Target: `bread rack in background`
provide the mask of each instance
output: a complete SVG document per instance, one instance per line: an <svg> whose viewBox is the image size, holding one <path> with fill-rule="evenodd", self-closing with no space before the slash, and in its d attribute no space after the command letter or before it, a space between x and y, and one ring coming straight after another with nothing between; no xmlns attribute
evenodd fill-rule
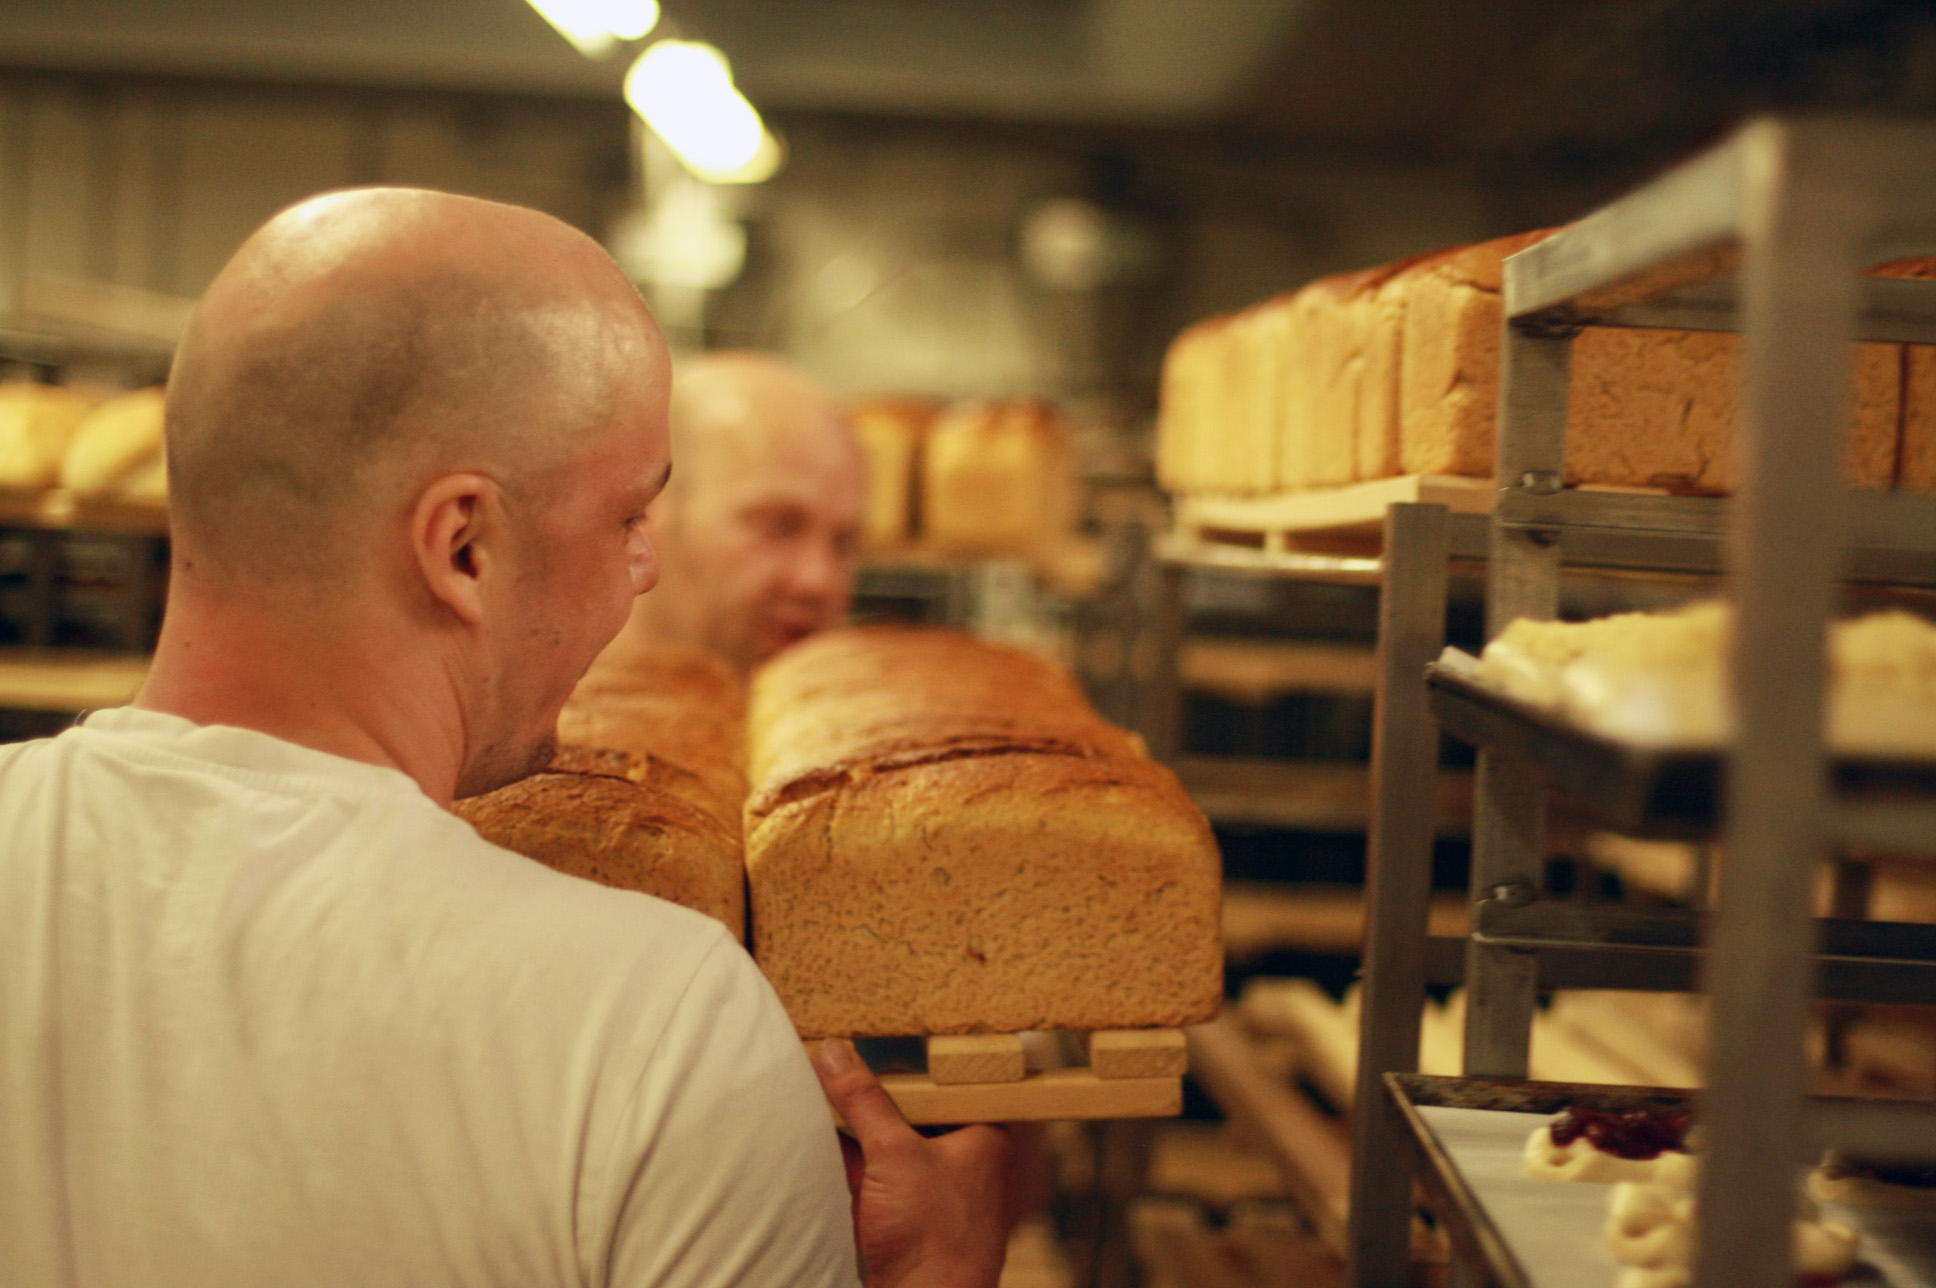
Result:
<svg viewBox="0 0 1936 1288"><path fill-rule="evenodd" d="M1358 1100L1390 1106L1357 1118L1352 1211L1352 1282L1386 1286L1406 1281L1401 1238L1410 1218L1412 1177L1389 1160L1408 1155L1469 1271L1482 1282L1522 1284L1525 1273L1474 1184L1436 1139L1421 1106L1495 1104L1501 1080L1523 1079L1536 992L1563 984L1712 993L1713 1019L1703 1112L1702 1229L1694 1283L1779 1282L1786 1275L1794 1164L1824 1144L1885 1156L1936 1156L1936 1119L1925 1105L1803 1100L1803 1031L1817 971L1823 997L1936 1002L1936 937L1927 926L1813 919L1808 902L1818 857L1849 843L1936 854L1936 816L1928 790L1878 801L1830 796L1821 736L1822 636L1839 581L1936 586L1936 500L1904 492L1845 492L1836 485L1844 443L1825 429L1842 421L1854 342L1936 344L1936 290L1919 283L1861 278L1863 265L1936 244L1936 126L1776 119L1753 122L1717 148L1506 262L1497 493L1489 528L1488 636L1518 617L1553 617L1562 566L1588 557L1683 573L1726 569L1737 614L1736 740L1721 765L1732 807L1704 821L1729 847L1722 895L1713 913L1565 904L1539 888L1549 796L1607 800L1560 747L1539 744L1522 722L1487 719L1454 689L1426 690L1423 665L1437 649L1447 560L1470 545L1469 523L1435 505L1395 506L1387 518L1386 578L1414 586L1416 597L1389 616L1375 814L1400 826L1375 843ZM1744 332L1742 483L1738 499L1601 493L1563 486L1570 447L1569 368L1591 326ZM1403 819L1405 799L1430 788L1436 716L1481 746L1472 884L1473 934L1463 953L1469 996L1463 1080L1417 1077L1418 1018L1427 972L1425 851ZM1913 376L1928 356L1910 349L1902 365Z"/></svg>
<svg viewBox="0 0 1936 1288"><path fill-rule="evenodd" d="M1079 433L1070 419L1047 401L1031 398L965 400L951 403L916 396L859 399L851 407L852 422L868 461L868 504L855 611L858 620L914 620L954 627L1070 662L1072 602L1098 595L1110 573L1104 547L1081 534L1087 495Z"/></svg>
<svg viewBox="0 0 1936 1288"><path fill-rule="evenodd" d="M80 710L125 702L139 685L158 625L165 592L168 519L160 455L158 396L132 394L160 386L191 302L107 283L37 274L23 282L16 313L0 321L0 572L0 739L53 732Z"/></svg>

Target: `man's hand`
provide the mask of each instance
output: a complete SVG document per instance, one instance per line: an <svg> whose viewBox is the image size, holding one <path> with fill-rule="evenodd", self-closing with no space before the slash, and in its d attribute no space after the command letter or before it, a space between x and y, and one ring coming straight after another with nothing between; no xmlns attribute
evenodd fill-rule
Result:
<svg viewBox="0 0 1936 1288"><path fill-rule="evenodd" d="M995 1288L1005 1257L1004 1185L1011 1146L1003 1128L973 1125L935 1137L924 1137L911 1128L849 1041L820 1042L811 1057L828 1099L843 1116L852 1135L840 1137L853 1204L857 1245L872 1288Z"/></svg>

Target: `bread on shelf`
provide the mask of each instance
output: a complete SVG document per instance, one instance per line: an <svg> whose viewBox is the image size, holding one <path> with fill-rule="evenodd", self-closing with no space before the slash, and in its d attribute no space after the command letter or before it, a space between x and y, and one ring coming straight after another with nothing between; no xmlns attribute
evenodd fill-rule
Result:
<svg viewBox="0 0 1936 1288"><path fill-rule="evenodd" d="M938 410L931 401L908 398L879 398L860 401L850 409L850 420L867 461L867 511L863 537L868 548L891 549L906 546L918 538L916 506L918 471L923 439Z"/></svg>
<svg viewBox="0 0 1936 1288"><path fill-rule="evenodd" d="M452 806L484 839L570 875L659 897L716 918L744 941L745 907L742 849L734 822L698 805L682 771L649 755L618 750L565 746L545 770L485 795L458 801Z"/></svg>
<svg viewBox="0 0 1936 1288"><path fill-rule="evenodd" d="M824 632L773 659L755 678L749 727L754 789L745 814L753 951L804 1036L887 1035L1176 1026L1211 1017L1221 1000L1218 854L1207 824L1169 771L1147 758L1136 738L1102 721L1059 667L1026 654L930 628L874 627Z"/></svg>
<svg viewBox="0 0 1936 1288"><path fill-rule="evenodd" d="M64 451L59 478L60 485L81 494L120 493L147 496L165 495L164 428L165 390L160 385L113 396L93 409L76 425Z"/></svg>
<svg viewBox="0 0 1936 1288"><path fill-rule="evenodd" d="M1404 297L1400 386L1400 470L1407 474L1489 475L1493 469L1501 354L1503 305L1501 297L1504 259L1548 235L1542 229L1422 257L1392 279Z"/></svg>
<svg viewBox="0 0 1936 1288"><path fill-rule="evenodd" d="M924 454L921 505L925 539L937 550L966 555L995 554L1025 555L1050 549L1067 538L1074 528L1079 504L1079 485L1074 448L1067 428L1047 404L1031 399L961 404L940 416L928 432Z"/></svg>
<svg viewBox="0 0 1936 1288"><path fill-rule="evenodd" d="M62 461L74 431L93 404L88 394L64 388L21 381L0 382L0 487L41 488L53 486L59 479Z"/></svg>

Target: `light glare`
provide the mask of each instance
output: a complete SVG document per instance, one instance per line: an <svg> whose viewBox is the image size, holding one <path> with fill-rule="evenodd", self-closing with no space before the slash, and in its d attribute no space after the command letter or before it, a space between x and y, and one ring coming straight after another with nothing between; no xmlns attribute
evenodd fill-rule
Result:
<svg viewBox="0 0 1936 1288"><path fill-rule="evenodd" d="M704 43L662 40L641 53L625 79L625 99L697 175L709 179L735 181L740 173L765 162L765 178L777 164L777 147L769 140L757 111L733 85L729 63L717 49Z"/></svg>
<svg viewBox="0 0 1936 1288"><path fill-rule="evenodd" d="M658 0L529 0L530 5L550 24L586 56L596 58L607 56L618 42L642 39L656 26L660 16Z"/></svg>

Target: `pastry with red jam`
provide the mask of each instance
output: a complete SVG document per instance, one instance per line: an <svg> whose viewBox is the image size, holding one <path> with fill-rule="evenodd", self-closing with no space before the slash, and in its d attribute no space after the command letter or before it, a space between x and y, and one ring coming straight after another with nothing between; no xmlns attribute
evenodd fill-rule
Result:
<svg viewBox="0 0 1936 1288"><path fill-rule="evenodd" d="M1681 1189L1692 1188L1695 1164L1688 1145L1689 1115L1671 1110L1601 1111L1572 1106L1529 1134L1522 1161L1525 1173L1537 1179L1607 1183L1626 1181L1659 1184Z"/></svg>

